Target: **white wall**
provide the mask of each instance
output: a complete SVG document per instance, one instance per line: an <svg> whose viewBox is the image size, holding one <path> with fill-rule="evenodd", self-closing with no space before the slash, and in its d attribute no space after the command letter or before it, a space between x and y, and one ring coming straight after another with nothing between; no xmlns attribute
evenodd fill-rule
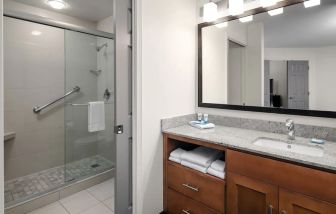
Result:
<svg viewBox="0 0 336 214"><path fill-rule="evenodd" d="M264 80L263 81L264 58L264 27L262 23L254 23L249 25L248 26L247 35L248 45L245 49L246 51L246 55L245 68L243 73L243 77L245 84L243 84L244 89L243 90L243 99L245 104L249 106L259 106L263 105L264 94L263 90L263 86Z"/></svg>
<svg viewBox="0 0 336 214"><path fill-rule="evenodd" d="M273 79L274 81L274 93L281 96L282 106L282 107L287 108L288 108L288 94L287 87L288 89L287 82L287 61L270 61L270 66L269 79Z"/></svg>
<svg viewBox="0 0 336 214"><path fill-rule="evenodd" d="M142 158L142 164L137 166L141 171L138 179L143 181L137 185L142 185L142 210L136 210L136 213L151 214L156 214L161 212L163 208L163 179L162 136L160 126L160 120L164 118L193 113L195 110L195 86L196 42L196 0L172 0L168 2L163 0L142 0L141 11L142 27L141 40L141 50L139 54L142 66L141 67L142 77L140 77L142 86L142 100L140 101L142 110L142 120L140 130L142 129L142 134L141 142L136 143L141 145L140 151Z"/></svg>
<svg viewBox="0 0 336 214"><path fill-rule="evenodd" d="M227 71L228 51L228 33L226 28L218 28L215 26L207 27L202 29L202 65L203 75L202 79L204 87L203 88L203 103L228 103L228 75Z"/></svg>
<svg viewBox="0 0 336 214"><path fill-rule="evenodd" d="M309 99L309 108L316 110L327 110L334 111L336 104L336 100L330 98L334 97L334 92L336 88L334 82L336 75L335 69L336 65L336 46L329 46L331 47L313 48L265 48L265 60L309 60L309 90L310 94Z"/></svg>

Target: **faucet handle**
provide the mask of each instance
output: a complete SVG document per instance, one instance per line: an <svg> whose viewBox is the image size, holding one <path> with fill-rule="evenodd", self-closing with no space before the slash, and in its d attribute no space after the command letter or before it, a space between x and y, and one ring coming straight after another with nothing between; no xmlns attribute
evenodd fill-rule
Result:
<svg viewBox="0 0 336 214"><path fill-rule="evenodd" d="M287 119L286 122L286 126L289 127L293 127L294 125L294 121L291 119Z"/></svg>

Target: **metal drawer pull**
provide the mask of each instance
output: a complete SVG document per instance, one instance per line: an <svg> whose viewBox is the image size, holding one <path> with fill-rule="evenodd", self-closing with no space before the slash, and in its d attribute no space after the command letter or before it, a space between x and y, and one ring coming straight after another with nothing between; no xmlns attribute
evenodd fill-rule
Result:
<svg viewBox="0 0 336 214"><path fill-rule="evenodd" d="M181 211L185 214L191 214L189 210L183 210Z"/></svg>
<svg viewBox="0 0 336 214"><path fill-rule="evenodd" d="M188 184L182 184L183 186L192 190L196 192L199 192L199 188L198 187L194 187Z"/></svg>
<svg viewBox="0 0 336 214"><path fill-rule="evenodd" d="M271 205L269 205L269 214L273 214L273 206Z"/></svg>
<svg viewBox="0 0 336 214"><path fill-rule="evenodd" d="M284 211L283 209L282 214L287 214L285 210Z"/></svg>

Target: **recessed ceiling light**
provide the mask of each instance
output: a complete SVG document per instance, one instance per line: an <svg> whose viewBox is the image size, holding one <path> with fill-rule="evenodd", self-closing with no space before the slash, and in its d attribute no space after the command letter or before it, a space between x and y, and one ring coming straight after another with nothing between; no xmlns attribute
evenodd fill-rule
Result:
<svg viewBox="0 0 336 214"><path fill-rule="evenodd" d="M229 0L229 15L236 16L244 13L244 0Z"/></svg>
<svg viewBox="0 0 336 214"><path fill-rule="evenodd" d="M248 16L241 18L239 18L239 21L244 22L242 23L253 21L253 15L249 16Z"/></svg>
<svg viewBox="0 0 336 214"><path fill-rule="evenodd" d="M283 13L284 10L283 7L280 8L268 11L269 15L272 16L278 15Z"/></svg>
<svg viewBox="0 0 336 214"><path fill-rule="evenodd" d="M319 0L307 0L309 1L305 1L304 4L305 8L307 8L317 6L321 4L321 1Z"/></svg>
<svg viewBox="0 0 336 214"><path fill-rule="evenodd" d="M204 14L203 18L205 22L210 22L214 21L218 18L217 9L217 4L214 3L214 2L210 2L206 4L205 4L203 8L203 14Z"/></svg>
<svg viewBox="0 0 336 214"><path fill-rule="evenodd" d="M34 30L35 31L33 31L30 33L35 36L39 36L43 33L42 32Z"/></svg>
<svg viewBox="0 0 336 214"><path fill-rule="evenodd" d="M53 8L58 10L63 9L66 7L66 3L62 0L48 0L47 3L47 4Z"/></svg>
<svg viewBox="0 0 336 214"><path fill-rule="evenodd" d="M218 28L224 28L228 26L228 22L224 22L222 23L221 23L214 25Z"/></svg>

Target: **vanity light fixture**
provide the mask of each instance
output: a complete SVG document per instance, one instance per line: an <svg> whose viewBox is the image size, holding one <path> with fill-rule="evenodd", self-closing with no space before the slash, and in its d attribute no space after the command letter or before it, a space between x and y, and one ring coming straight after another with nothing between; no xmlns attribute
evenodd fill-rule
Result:
<svg viewBox="0 0 336 214"><path fill-rule="evenodd" d="M271 16L279 15L283 13L284 12L284 8L282 7L280 8L279 8L268 11L268 14Z"/></svg>
<svg viewBox="0 0 336 214"><path fill-rule="evenodd" d="M218 18L217 9L218 9L217 4L213 2L210 2L206 4L203 7L203 18L205 22L210 22L214 21Z"/></svg>
<svg viewBox="0 0 336 214"><path fill-rule="evenodd" d="M229 0L229 15L235 16L243 14L245 10L244 7L244 0Z"/></svg>
<svg viewBox="0 0 336 214"><path fill-rule="evenodd" d="M248 22L253 21L253 15L249 16L248 16L240 18L239 19L240 22L244 23Z"/></svg>
<svg viewBox="0 0 336 214"><path fill-rule="evenodd" d="M307 8L317 6L321 4L321 0L307 0L309 1L305 1L304 4L305 8Z"/></svg>
<svg viewBox="0 0 336 214"><path fill-rule="evenodd" d="M221 23L214 25L218 28L224 28L228 26L228 22L224 22L222 23Z"/></svg>
<svg viewBox="0 0 336 214"><path fill-rule="evenodd" d="M66 2L65 4L64 0L47 0L47 4L51 7L58 10L64 9L66 6Z"/></svg>
<svg viewBox="0 0 336 214"><path fill-rule="evenodd" d="M43 33L42 32L35 30L30 33L35 36L39 36Z"/></svg>

